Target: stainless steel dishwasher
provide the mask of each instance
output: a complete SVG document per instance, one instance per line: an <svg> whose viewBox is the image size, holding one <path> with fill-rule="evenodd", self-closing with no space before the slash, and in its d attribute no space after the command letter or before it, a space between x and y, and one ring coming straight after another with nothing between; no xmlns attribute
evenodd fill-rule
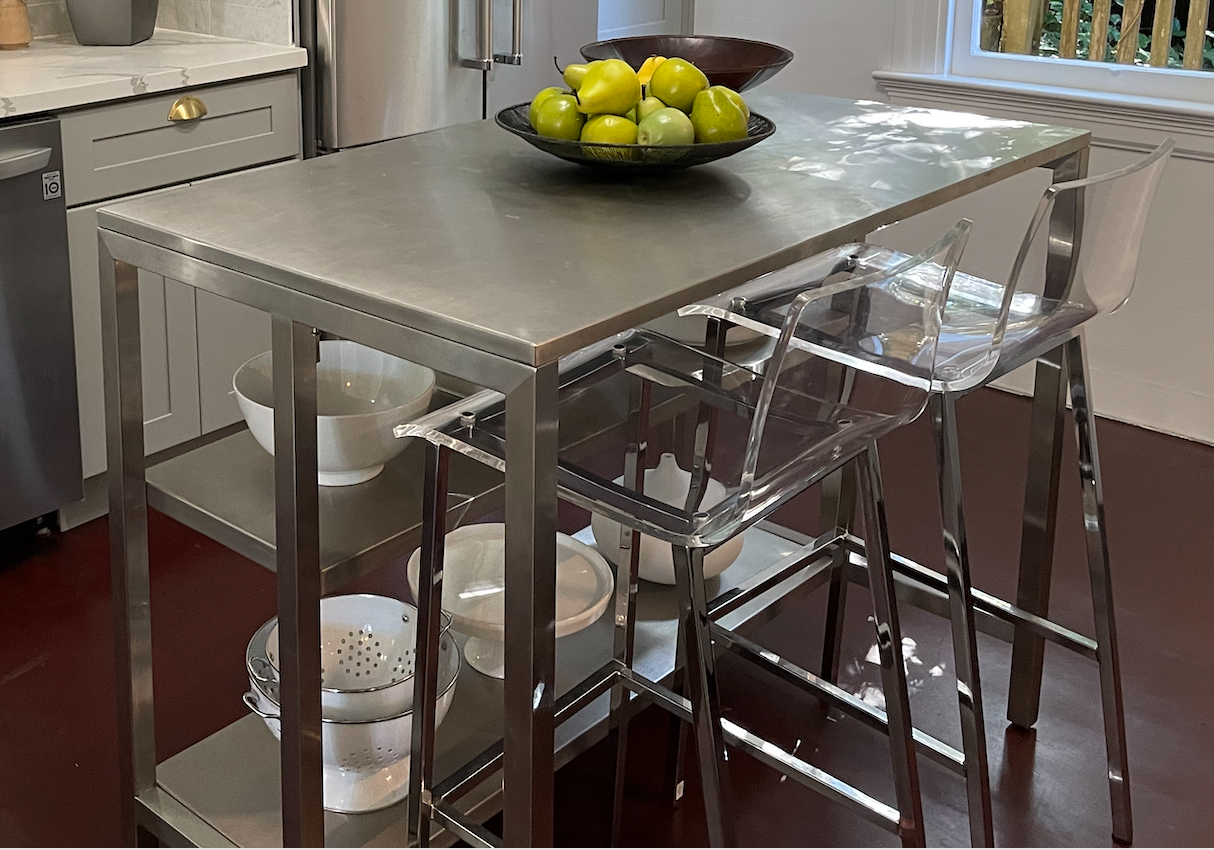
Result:
<svg viewBox="0 0 1214 850"><path fill-rule="evenodd" d="M0 125L0 529L55 511L67 503L83 498L66 215L62 186L62 166L59 121L49 118Z"/></svg>

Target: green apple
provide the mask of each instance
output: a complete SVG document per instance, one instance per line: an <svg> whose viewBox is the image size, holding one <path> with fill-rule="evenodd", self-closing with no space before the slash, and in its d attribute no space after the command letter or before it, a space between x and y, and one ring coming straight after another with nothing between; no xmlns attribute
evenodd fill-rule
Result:
<svg viewBox="0 0 1214 850"><path fill-rule="evenodd" d="M537 114L540 106L551 96L565 93L563 89L556 87L548 87L537 93L531 102L529 109L529 123L533 129L537 129Z"/></svg>
<svg viewBox="0 0 1214 850"><path fill-rule="evenodd" d="M686 113L672 107L666 107L649 114L638 126L637 142L643 145L654 146L687 145L693 144L695 140L695 130L691 119Z"/></svg>
<svg viewBox="0 0 1214 850"><path fill-rule="evenodd" d="M733 141L745 138L748 133L748 120L741 108L722 92L705 89L698 93L695 98L690 119L694 129L695 143Z"/></svg>
<svg viewBox="0 0 1214 850"><path fill-rule="evenodd" d="M586 74L593 63L583 64L572 63L566 66L562 74L564 82L568 85L571 90L577 91L581 84Z"/></svg>
<svg viewBox="0 0 1214 850"><path fill-rule="evenodd" d="M696 95L709 87L708 79L702 71L689 61L679 58L671 58L657 66L648 85L648 93L658 98L667 106L677 108L686 113L691 112Z"/></svg>
<svg viewBox="0 0 1214 850"><path fill-rule="evenodd" d="M633 122L622 116L611 114L601 114L593 117L586 122L581 132L580 140L585 143L618 144L633 144L637 143L638 126Z"/></svg>
<svg viewBox="0 0 1214 850"><path fill-rule="evenodd" d="M578 109L576 98L570 94L556 94L546 98L537 111L535 127L540 136L577 141L580 137L585 118Z"/></svg>
<svg viewBox="0 0 1214 850"><path fill-rule="evenodd" d="M643 98L636 108L638 124L651 114L666 107L666 104L656 97L652 96Z"/></svg>
<svg viewBox="0 0 1214 850"><path fill-rule="evenodd" d="M617 59L608 59L592 63L582 80L577 92L577 97L580 111L588 115L611 114L624 117L641 99L641 87L636 73L627 63Z"/></svg>
<svg viewBox="0 0 1214 850"><path fill-rule="evenodd" d="M718 85L716 86L711 86L709 90L715 90L719 91L723 94L742 110L748 121L750 117L750 109L740 94L727 87Z"/></svg>

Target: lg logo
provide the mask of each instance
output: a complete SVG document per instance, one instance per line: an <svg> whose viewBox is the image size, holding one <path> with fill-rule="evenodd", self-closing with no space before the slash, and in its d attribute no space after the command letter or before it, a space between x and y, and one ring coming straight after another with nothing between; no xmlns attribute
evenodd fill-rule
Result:
<svg viewBox="0 0 1214 850"><path fill-rule="evenodd" d="M60 198L62 194L61 171L51 171L42 174L43 190L44 200L50 200Z"/></svg>

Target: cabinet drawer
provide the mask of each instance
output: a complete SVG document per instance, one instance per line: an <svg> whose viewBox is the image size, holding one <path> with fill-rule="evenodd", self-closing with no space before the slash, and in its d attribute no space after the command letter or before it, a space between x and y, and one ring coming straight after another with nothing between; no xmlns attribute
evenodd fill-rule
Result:
<svg viewBox="0 0 1214 850"><path fill-rule="evenodd" d="M299 148L297 84L293 72L207 87L192 88L141 99L65 113L61 118L66 198L69 207L295 156ZM201 99L208 112L203 118L182 122L168 120L172 105L185 94Z"/></svg>

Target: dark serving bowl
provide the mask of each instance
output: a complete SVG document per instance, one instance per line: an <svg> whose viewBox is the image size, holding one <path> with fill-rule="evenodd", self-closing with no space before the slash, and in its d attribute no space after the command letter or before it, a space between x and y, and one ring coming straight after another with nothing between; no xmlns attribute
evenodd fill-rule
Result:
<svg viewBox="0 0 1214 850"><path fill-rule="evenodd" d="M767 43L722 36L635 36L591 43L581 48L582 56L589 61L616 58L623 60L637 70L649 56L679 57L690 61L703 71L712 85L722 85L739 92L758 85L772 77L793 59L792 51Z"/></svg>
<svg viewBox="0 0 1214 850"><path fill-rule="evenodd" d="M754 145L772 135L776 128L774 122L759 114L751 112L747 138L735 141L672 146L656 146L591 143L564 140L541 136L530 126L528 116L529 102L502 109L496 116L496 123L541 150L568 161L592 167L639 172L669 171L706 163L730 156Z"/></svg>

